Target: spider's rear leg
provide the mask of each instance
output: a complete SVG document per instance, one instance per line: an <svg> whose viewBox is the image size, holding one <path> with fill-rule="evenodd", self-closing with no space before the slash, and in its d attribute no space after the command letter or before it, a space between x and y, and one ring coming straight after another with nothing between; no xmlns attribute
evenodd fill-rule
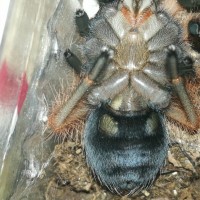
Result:
<svg viewBox="0 0 200 200"><path fill-rule="evenodd" d="M76 11L76 13L75 20L78 31L80 35L80 36L84 37L88 36L89 32L89 18L87 14L84 10L80 9Z"/></svg>
<svg viewBox="0 0 200 200"><path fill-rule="evenodd" d="M192 61L188 58L187 58L180 63L179 64L175 46L171 45L169 48L167 62L167 68L173 87L179 98L181 103L184 110L184 112L183 112L178 108L173 107L173 106L167 111L167 115L177 121L186 126L195 130L199 125L199 120L195 110L186 90L185 87L183 78L180 76L191 71L193 71L192 66ZM185 111L186 117L184 114Z"/></svg>
<svg viewBox="0 0 200 200"><path fill-rule="evenodd" d="M80 36L84 37L88 36L89 32L89 18L87 14L84 10L80 9L76 11L76 13L75 20L78 31L80 35ZM71 67L75 70L77 74L80 74L82 70L82 64L78 57L74 54L72 53L70 49L67 49L64 54L66 60Z"/></svg>
<svg viewBox="0 0 200 200"><path fill-rule="evenodd" d="M111 51L108 50L108 49L104 49L106 50L103 50L97 59L93 67L89 73L81 82L72 95L64 105L60 108L56 114L55 119L55 125L59 127L65 120L68 117L75 107L85 94L95 82L96 79L99 75L102 70L108 62L111 56ZM72 62L74 66L74 64L76 62Z"/></svg>

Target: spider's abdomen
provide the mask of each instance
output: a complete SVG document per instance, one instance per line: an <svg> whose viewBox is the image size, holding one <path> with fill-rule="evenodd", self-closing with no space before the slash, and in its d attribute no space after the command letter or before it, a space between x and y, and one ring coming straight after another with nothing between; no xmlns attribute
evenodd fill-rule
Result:
<svg viewBox="0 0 200 200"><path fill-rule="evenodd" d="M151 112L145 115L137 117L126 117L110 115L105 109L101 107L93 111L87 121L84 133L84 143L87 162L99 181L113 192L117 192L121 194L137 192L144 188L149 187L156 178L160 169L163 165L168 149L168 142L167 135L163 127L162 117L155 113Z"/></svg>

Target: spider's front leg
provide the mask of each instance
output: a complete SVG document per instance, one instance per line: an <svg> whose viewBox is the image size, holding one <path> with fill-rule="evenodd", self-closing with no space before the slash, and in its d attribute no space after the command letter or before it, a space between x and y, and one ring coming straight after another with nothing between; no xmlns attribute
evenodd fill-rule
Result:
<svg viewBox="0 0 200 200"><path fill-rule="evenodd" d="M84 10L80 9L76 11L75 20L76 26L79 33L81 37L87 37L89 33L89 22L90 24L89 18L87 14ZM81 62L75 54L72 53L70 49L67 49L64 54L66 60L71 67L75 70L77 74L80 74L82 70L82 64Z"/></svg>
<svg viewBox="0 0 200 200"><path fill-rule="evenodd" d="M98 0L99 3L101 4L102 3L106 3L104 4L109 3L110 3L114 1L115 0Z"/></svg>
<svg viewBox="0 0 200 200"><path fill-rule="evenodd" d="M178 0L178 1L182 7L183 6L185 8L189 11L194 10L192 11L196 11L200 9L200 1L198 0Z"/></svg>
<svg viewBox="0 0 200 200"><path fill-rule="evenodd" d="M93 83L95 77L91 77L92 70L88 76L83 79L83 65L79 58L73 52L73 50L67 49L64 54L66 60L70 67L74 69L74 70L81 79L82 81L76 89L75 88L74 94L71 94L71 89L75 87L72 82L71 88L66 88L66 91L62 91L63 94L61 98L56 99L55 103L54 103L48 117L48 126L52 132L59 136L64 138L75 134L80 132L83 126L83 122L88 112L88 108L84 101L82 97L85 93L90 87ZM77 31L81 37L86 37L89 35L90 27L90 21L86 13L81 9L76 11L74 19ZM90 67L94 68L98 67L102 68L106 62L108 53L102 52L97 59L95 65Z"/></svg>
<svg viewBox="0 0 200 200"><path fill-rule="evenodd" d="M76 13L75 20L78 31L80 35L80 36L84 37L88 36L89 32L89 18L87 14L84 10L80 9L76 11Z"/></svg>
<svg viewBox="0 0 200 200"><path fill-rule="evenodd" d="M199 120L195 110L188 94L185 88L183 77L180 75L187 74L192 71L193 71L192 66L192 60L188 57L187 57L180 63L178 62L178 58L175 46L171 45L168 49L167 67L168 73L172 83L174 90L176 93L181 103L186 116L177 108L171 108L167 111L167 115L175 120L188 127L188 128L192 128L194 131L199 125Z"/></svg>
<svg viewBox="0 0 200 200"><path fill-rule="evenodd" d="M198 52L200 52L200 19L196 18L198 19L193 19L189 22L188 27L189 38L188 38L191 44L193 49Z"/></svg>
<svg viewBox="0 0 200 200"><path fill-rule="evenodd" d="M61 108L57 113L56 116L56 125L59 126L61 125L71 112L79 101L81 100L84 95L91 87L95 82L96 79L100 73L107 64L111 56L111 51L107 50L109 49L104 49L99 56L96 61L94 65L91 70L86 77L83 78L83 79L75 91L69 99ZM71 67L76 68L75 64L78 63L79 63L76 56L74 56L73 59L74 59L72 63L71 62Z"/></svg>
<svg viewBox="0 0 200 200"><path fill-rule="evenodd" d="M190 43L192 47L195 51L200 52L200 21L199 14L198 14L200 10L200 1L198 0L178 0L179 4L183 7L188 11L190 20L188 24L187 30L188 34L188 40Z"/></svg>

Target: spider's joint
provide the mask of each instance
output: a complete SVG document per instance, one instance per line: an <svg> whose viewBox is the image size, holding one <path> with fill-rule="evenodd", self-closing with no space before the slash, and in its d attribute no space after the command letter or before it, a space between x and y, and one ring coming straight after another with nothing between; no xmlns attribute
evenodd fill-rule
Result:
<svg viewBox="0 0 200 200"><path fill-rule="evenodd" d="M82 17L85 13L86 12L82 9L78 9L76 12L76 17Z"/></svg>
<svg viewBox="0 0 200 200"><path fill-rule="evenodd" d="M103 46L101 50L102 53L105 54L103 53L107 54L109 59L112 59L114 55L114 51L106 46Z"/></svg>
<svg viewBox="0 0 200 200"><path fill-rule="evenodd" d="M172 79L172 83L173 85L177 85L183 81L182 78L183 77L180 77Z"/></svg>
<svg viewBox="0 0 200 200"><path fill-rule="evenodd" d="M64 54L65 58L67 58L67 59L72 56L72 54L70 50L68 49L67 49Z"/></svg>
<svg viewBox="0 0 200 200"><path fill-rule="evenodd" d="M167 48L170 50L173 51L177 50L176 49L175 45L171 45Z"/></svg>

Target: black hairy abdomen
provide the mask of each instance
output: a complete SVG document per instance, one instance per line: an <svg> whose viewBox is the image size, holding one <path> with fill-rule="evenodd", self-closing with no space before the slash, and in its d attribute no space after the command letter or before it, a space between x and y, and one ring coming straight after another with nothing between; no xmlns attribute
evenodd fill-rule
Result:
<svg viewBox="0 0 200 200"><path fill-rule="evenodd" d="M159 124L153 135L149 135L146 131L145 125L150 114L150 113L144 114L146 115L136 117L112 116L118 124L119 129L116 136L109 136L103 133L99 128L99 120L101 116L108 113L104 108L97 108L96 110L92 111L86 123L84 135L84 146L87 162L92 171L102 184L106 186L112 191L121 193L128 192L136 192L151 185L151 184L156 178L162 167L166 157L168 148L168 141L166 132L163 126L163 121L162 116L159 116Z"/></svg>

